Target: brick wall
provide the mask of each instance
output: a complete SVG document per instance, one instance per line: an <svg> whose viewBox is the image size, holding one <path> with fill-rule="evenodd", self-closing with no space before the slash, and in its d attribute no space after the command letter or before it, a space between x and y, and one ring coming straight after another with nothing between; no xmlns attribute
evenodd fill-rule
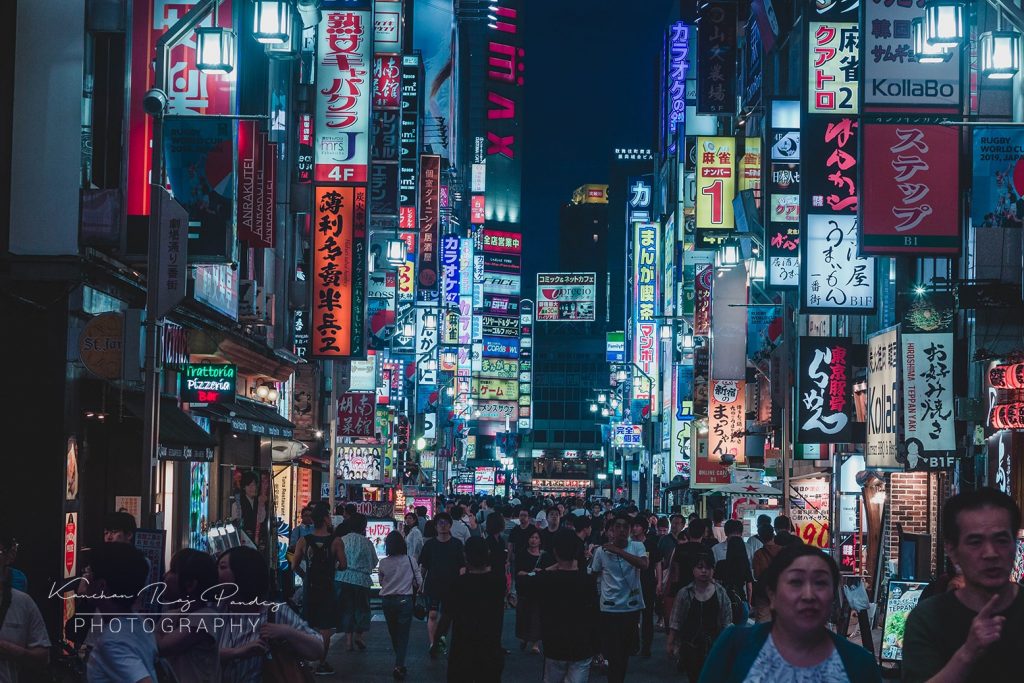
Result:
<svg viewBox="0 0 1024 683"><path fill-rule="evenodd" d="M931 534L931 546L930 561L933 575L936 571L936 560L938 552L939 520L940 503L948 496L947 477L942 473L912 472L892 473L888 488L888 519L884 541L887 560L898 566L899 552L898 542L899 538L897 524L901 524L905 533Z"/></svg>

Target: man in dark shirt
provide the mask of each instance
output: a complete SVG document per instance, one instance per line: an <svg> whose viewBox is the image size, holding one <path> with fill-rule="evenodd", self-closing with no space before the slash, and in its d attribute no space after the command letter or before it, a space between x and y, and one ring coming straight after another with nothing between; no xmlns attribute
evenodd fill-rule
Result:
<svg viewBox="0 0 1024 683"><path fill-rule="evenodd" d="M598 621L597 588L592 576L578 573L575 559L578 545L570 535L564 534L554 540L554 552L557 564L531 577L523 577L524 591L532 591L541 606L541 632L544 645L544 681L586 680L595 650L595 627Z"/></svg>
<svg viewBox="0 0 1024 683"><path fill-rule="evenodd" d="M649 524L646 518L642 516L637 516L631 520L631 540L643 543L648 554L649 560L647 567L640 571L640 580L645 606L641 614L640 631L640 655L648 659L651 655L651 648L654 631L654 626L657 566L661 565L661 557L658 547L658 540L656 536L648 536Z"/></svg>
<svg viewBox="0 0 1024 683"><path fill-rule="evenodd" d="M692 581L693 567L698 556L707 552L706 548L702 542L707 528L703 520L694 517L686 529L681 535L680 541L672 552L667 574L664 580L665 584L663 608L665 622L669 623L676 596L679 590Z"/></svg>
<svg viewBox="0 0 1024 683"><path fill-rule="evenodd" d="M448 598L453 584L465 562L462 542L451 536L452 517L447 513L443 512L436 514L434 520L437 532L437 537L426 540L418 558L424 573L424 594L428 601L428 634L431 642L430 653L434 659L439 655L442 639L447 632L451 622L448 615L443 613L441 606ZM483 543L486 552L486 542L478 538Z"/></svg>
<svg viewBox="0 0 1024 683"><path fill-rule="evenodd" d="M953 496L947 501L942 513L942 524L948 554L961 569L964 581L964 587L919 602L907 619L903 647L903 681L910 683L933 681L957 683L1000 683L1021 680L1020 652L1024 639L1024 596L1018 584L1010 583L1010 573L1014 563L1020 518L1019 508L1009 496L989 487Z"/></svg>
<svg viewBox="0 0 1024 683"><path fill-rule="evenodd" d="M452 618L452 645L449 657L447 679L449 683L496 683L500 682L504 661L504 653L501 644L504 610L505 580L503 575L490 571L487 542L475 536L465 543L466 573L455 578L444 609Z"/></svg>
<svg viewBox="0 0 1024 683"><path fill-rule="evenodd" d="M553 546L554 538L561 528L560 524L561 520L561 515L557 508L553 507L546 511L547 528L540 531L541 541L541 546L544 551L549 553L553 552Z"/></svg>
<svg viewBox="0 0 1024 683"><path fill-rule="evenodd" d="M526 541L530 534L536 529L531 520L529 509L521 506L517 509L518 523L509 533L508 537L510 549L512 553L516 553L518 550L526 545Z"/></svg>

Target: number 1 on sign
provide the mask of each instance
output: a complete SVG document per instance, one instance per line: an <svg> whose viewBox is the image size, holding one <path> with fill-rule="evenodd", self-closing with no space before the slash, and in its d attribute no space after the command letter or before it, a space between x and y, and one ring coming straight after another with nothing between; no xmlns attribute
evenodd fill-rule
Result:
<svg viewBox="0 0 1024 683"><path fill-rule="evenodd" d="M720 225L724 223L724 204L723 199L724 189L724 184L722 179L717 179L707 186L701 188L701 195L711 197L711 223L715 225Z"/></svg>

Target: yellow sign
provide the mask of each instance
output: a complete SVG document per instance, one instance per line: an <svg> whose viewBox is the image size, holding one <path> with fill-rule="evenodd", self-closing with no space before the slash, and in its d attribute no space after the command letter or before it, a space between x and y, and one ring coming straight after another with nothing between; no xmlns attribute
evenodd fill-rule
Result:
<svg viewBox="0 0 1024 683"><path fill-rule="evenodd" d="M472 384L472 392L475 397L488 400L497 400L514 401L519 399L519 387L518 382L511 380L489 379L473 379Z"/></svg>
<svg viewBox="0 0 1024 683"><path fill-rule="evenodd" d="M730 137L697 137L697 159L696 184L696 228L710 230L735 230L735 221L732 203L736 192L735 163L735 139Z"/></svg>
<svg viewBox="0 0 1024 683"><path fill-rule="evenodd" d="M746 137L744 154L740 161L738 184L738 191L752 189L759 208L760 205L761 187L761 139L757 137Z"/></svg>

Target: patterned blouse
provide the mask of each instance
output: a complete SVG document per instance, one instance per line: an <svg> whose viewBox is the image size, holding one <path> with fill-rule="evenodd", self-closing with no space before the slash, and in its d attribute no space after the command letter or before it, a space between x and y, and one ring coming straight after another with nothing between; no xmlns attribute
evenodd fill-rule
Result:
<svg viewBox="0 0 1024 683"><path fill-rule="evenodd" d="M311 629L303 619L287 606L282 605L275 613L269 614L269 608L262 608L259 614L242 614L223 611L222 615L227 624L218 631L218 644L220 649L237 648L260 637L259 630L268 621L289 626L314 637L321 638L319 632ZM255 656L221 663L221 683L259 683L262 679L262 670L265 658L262 654Z"/></svg>
<svg viewBox="0 0 1024 683"><path fill-rule="evenodd" d="M378 559L375 548L371 542L364 534L350 533L342 537L347 561L347 569L335 572L335 581L351 584L368 588L372 587L371 573L378 563Z"/></svg>
<svg viewBox="0 0 1024 683"><path fill-rule="evenodd" d="M851 683L838 652L835 648L828 658L815 666L807 667L798 667L791 664L784 659L776 647L770 634L750 669L743 683Z"/></svg>

